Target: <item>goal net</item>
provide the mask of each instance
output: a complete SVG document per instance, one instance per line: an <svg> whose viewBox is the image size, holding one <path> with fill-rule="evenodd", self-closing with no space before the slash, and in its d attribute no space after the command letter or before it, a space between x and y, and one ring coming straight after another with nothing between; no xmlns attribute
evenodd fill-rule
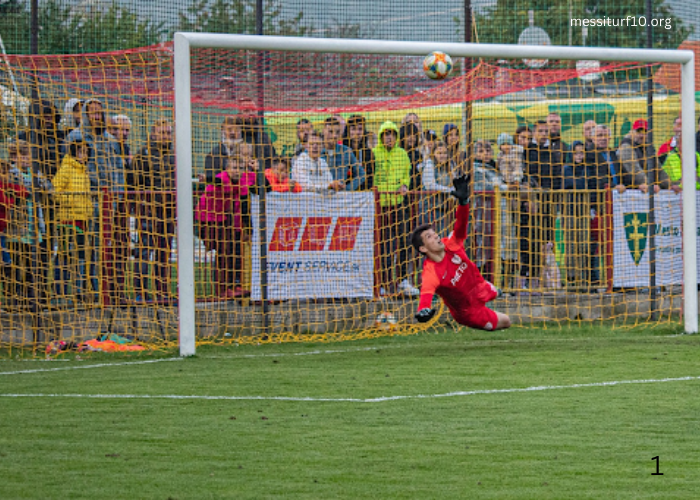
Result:
<svg viewBox="0 0 700 500"><path fill-rule="evenodd" d="M187 355L199 344L360 339L454 326L446 310L427 326L414 322L422 280L422 257L411 247L410 232L427 222L446 237L454 225L455 204L449 193L453 176L467 173L472 181L471 215L465 251L484 276L505 292L492 308L508 313L515 324L540 327L571 322L601 322L613 328L639 324L681 323L688 259L684 259L683 199L695 204L692 176L683 175L683 143L694 143L693 127L695 102L681 97L683 52L608 51L571 61L571 48L543 55L489 46L471 53L462 46L344 40L338 41L199 35L176 57L173 44L112 53L68 56L11 56L0 66L4 229L0 345L8 349L88 348L112 345L115 349L170 346L185 338ZM453 55L454 68L446 80L431 80L423 74L423 56L436 48Z"/></svg>

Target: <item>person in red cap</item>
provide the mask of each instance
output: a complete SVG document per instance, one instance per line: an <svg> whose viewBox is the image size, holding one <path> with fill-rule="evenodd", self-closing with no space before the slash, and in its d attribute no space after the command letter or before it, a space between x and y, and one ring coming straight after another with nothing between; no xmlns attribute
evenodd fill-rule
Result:
<svg viewBox="0 0 700 500"><path fill-rule="evenodd" d="M621 182L625 187L633 189L654 184L653 173L658 167L655 148L648 141L648 125L646 120L639 119L634 122L632 130L621 140L619 151L619 158L621 170ZM668 179L660 170L658 182L662 181L661 177ZM653 190L658 193L659 185L655 184Z"/></svg>

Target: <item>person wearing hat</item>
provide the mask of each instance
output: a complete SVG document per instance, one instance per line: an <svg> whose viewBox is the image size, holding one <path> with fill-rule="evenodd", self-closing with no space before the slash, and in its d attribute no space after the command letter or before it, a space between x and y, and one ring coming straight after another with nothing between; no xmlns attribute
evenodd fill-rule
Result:
<svg viewBox="0 0 700 500"><path fill-rule="evenodd" d="M620 169L620 175L621 184L628 188L645 190L649 183L654 184L654 191L658 192L660 186L670 189L670 183L666 174L658 167L655 148L648 141L648 126L646 120L638 119L633 123L632 130L621 141L618 153ZM654 171L659 172L659 178L654 182Z"/></svg>

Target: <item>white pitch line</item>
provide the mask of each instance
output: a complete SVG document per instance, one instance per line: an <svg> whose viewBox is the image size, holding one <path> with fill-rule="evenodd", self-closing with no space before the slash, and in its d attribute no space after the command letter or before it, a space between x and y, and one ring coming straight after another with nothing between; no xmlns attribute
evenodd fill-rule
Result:
<svg viewBox="0 0 700 500"><path fill-rule="evenodd" d="M180 357L174 358L166 358L128 362L91 364L83 365L52 368L47 368L28 370L21 370L5 372L0 372L0 375L7 375L26 374L46 372L64 371L80 369L86 369L106 367L121 366L145 364L155 363L169 361L179 361L185 359Z"/></svg>
<svg viewBox="0 0 700 500"><path fill-rule="evenodd" d="M103 394L63 394L37 393L33 394L23 393L0 393L0 397L15 398L74 398L97 399L158 399L181 400L220 400L243 401L278 401L301 402L341 402L364 403L378 403L402 400L427 399L480 395L531 392L551 390L603 387L631 384L648 384L700 380L700 376L688 376L675 378L626 380L580 384L541 386L534 386L523 388L488 389L465 391L460 391L438 394L401 395L372 398L348 398L314 397L266 396L225 396L191 395Z"/></svg>

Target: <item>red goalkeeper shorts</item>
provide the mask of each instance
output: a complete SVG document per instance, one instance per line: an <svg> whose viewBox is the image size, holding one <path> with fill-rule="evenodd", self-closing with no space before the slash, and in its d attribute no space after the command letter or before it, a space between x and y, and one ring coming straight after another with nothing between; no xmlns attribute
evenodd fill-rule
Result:
<svg viewBox="0 0 700 500"><path fill-rule="evenodd" d="M490 283L485 281L477 286L469 292L469 298L468 305L450 310L455 321L462 325L477 329L491 331L495 329L498 323L498 317L496 313L484 305L488 302L497 297L497 289Z"/></svg>

